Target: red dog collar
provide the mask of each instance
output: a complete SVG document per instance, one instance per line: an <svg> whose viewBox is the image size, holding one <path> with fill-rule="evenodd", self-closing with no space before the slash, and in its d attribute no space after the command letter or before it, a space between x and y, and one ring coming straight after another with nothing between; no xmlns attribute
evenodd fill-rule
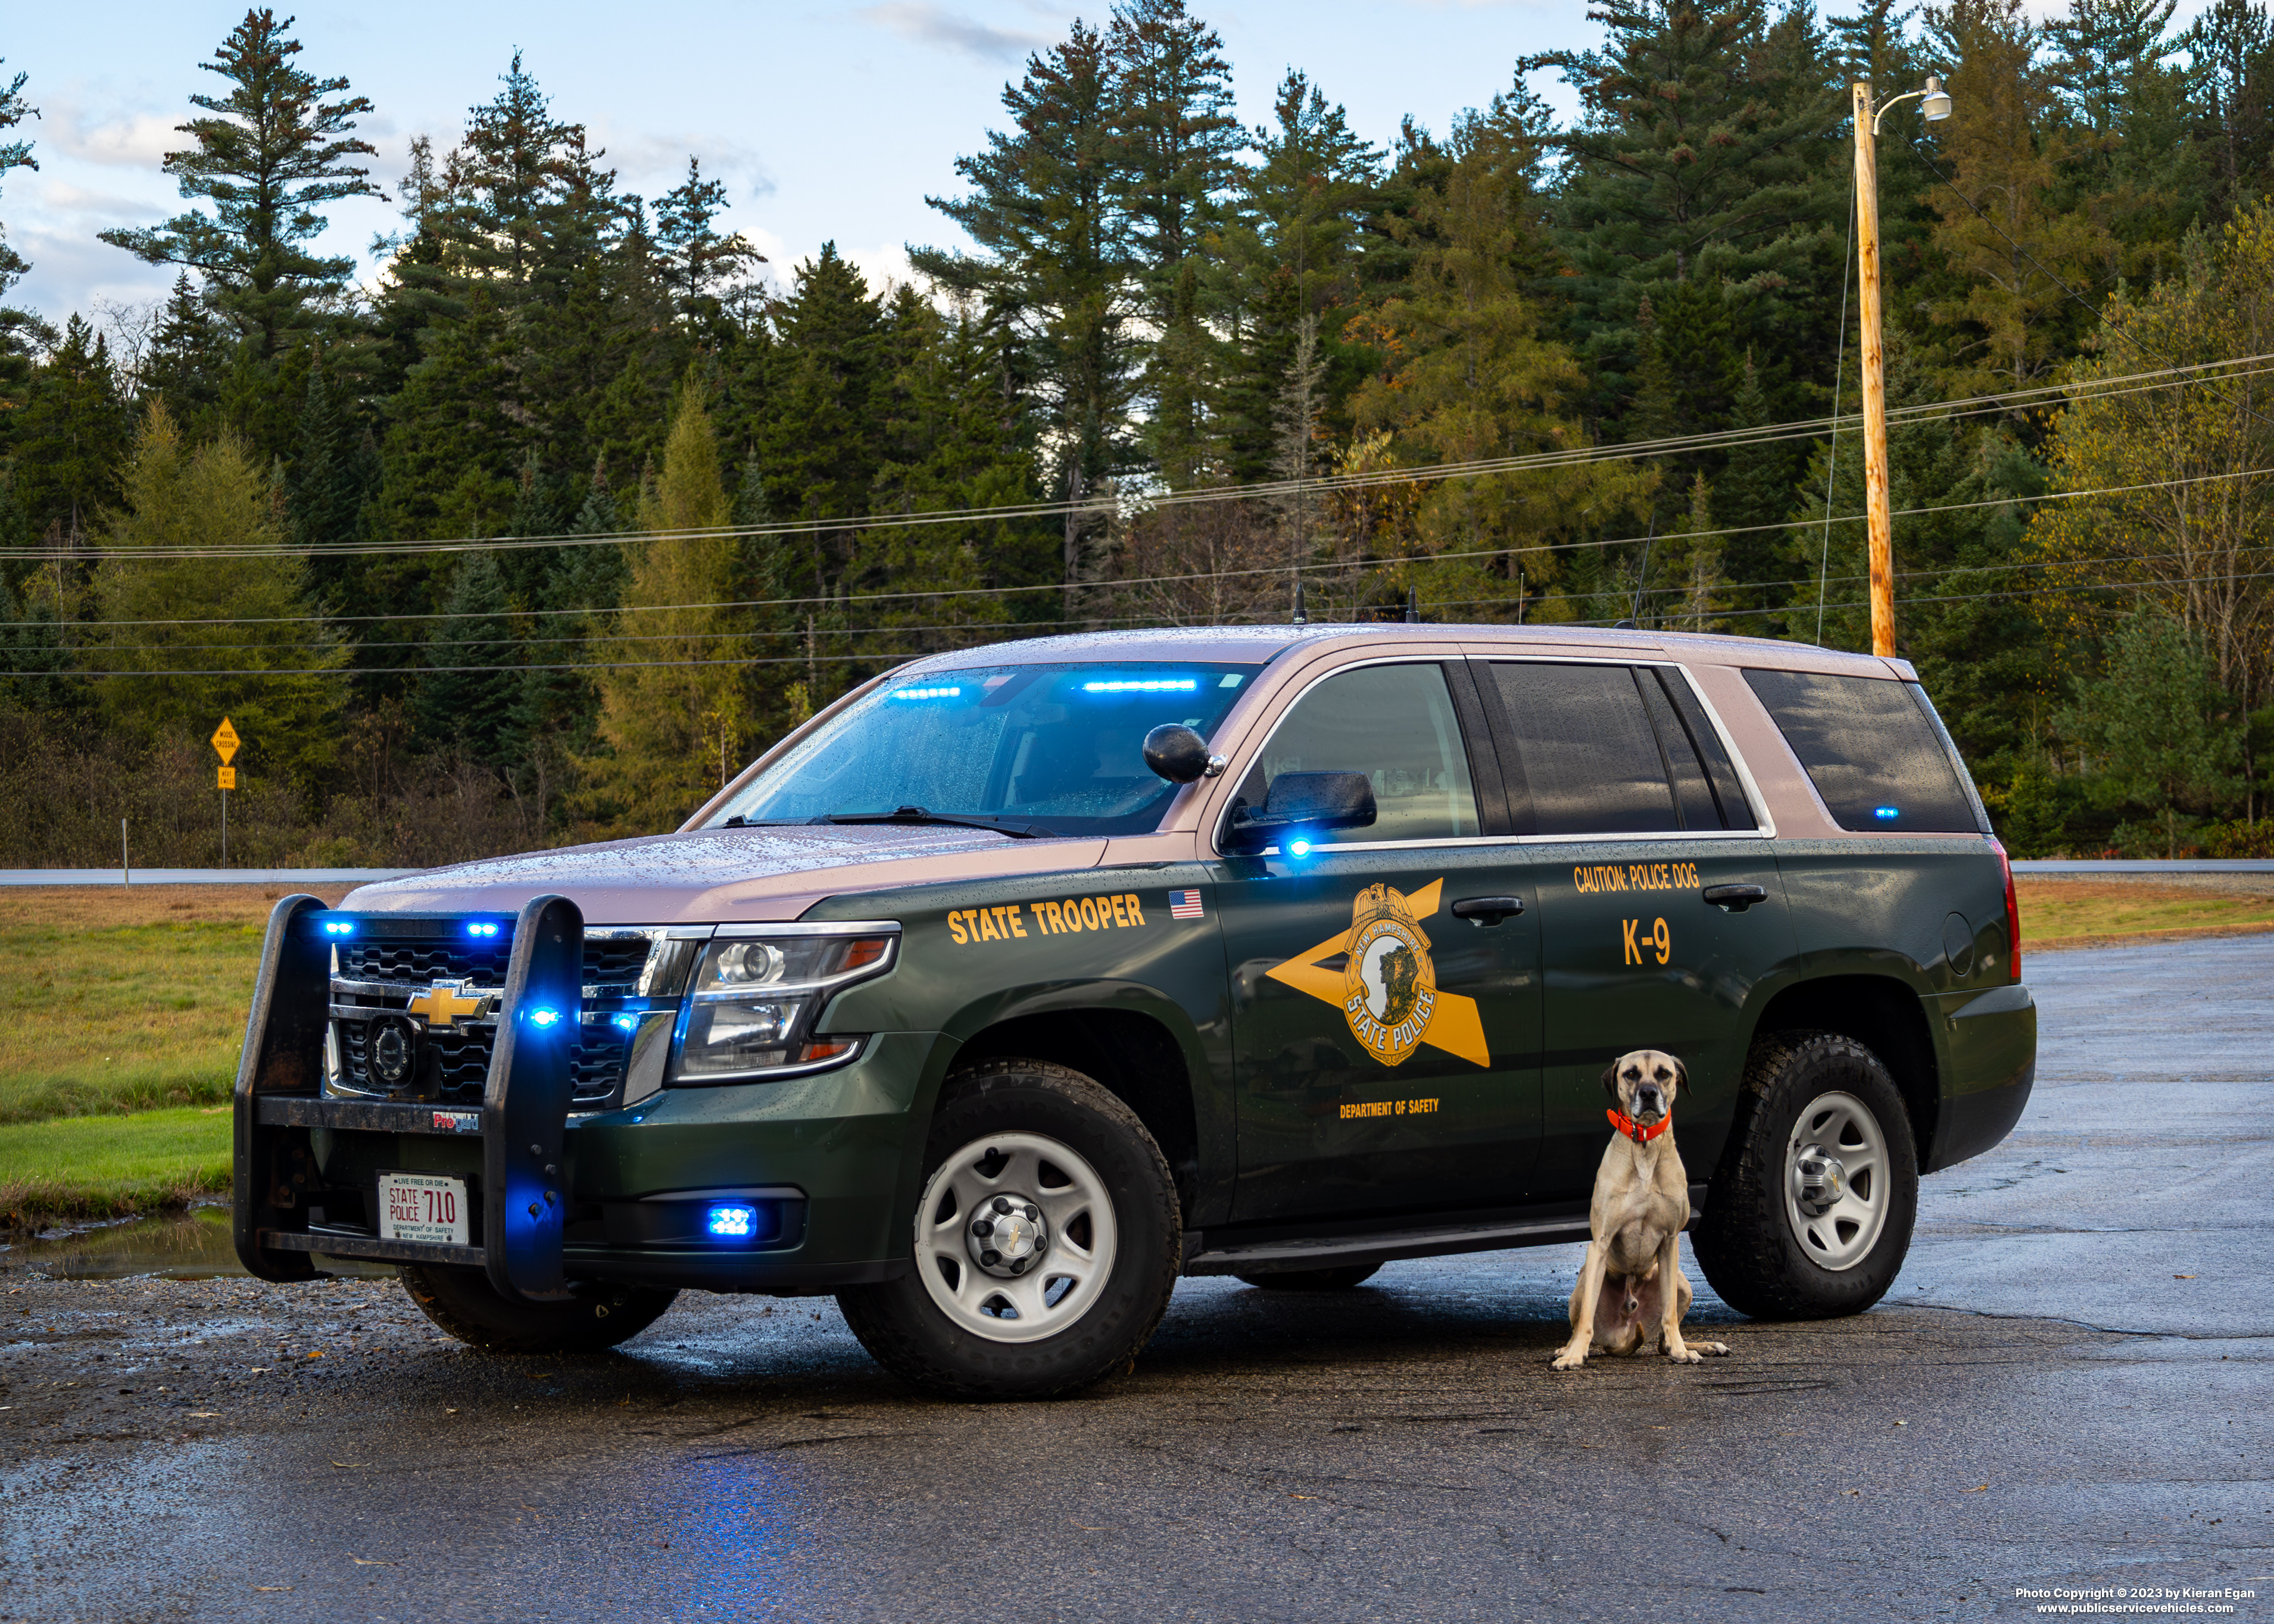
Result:
<svg viewBox="0 0 2274 1624"><path fill-rule="evenodd" d="M1638 1145L1644 1144L1665 1133L1671 1125L1670 1114L1661 1117L1657 1123L1647 1127L1640 1126L1630 1118L1615 1109L1607 1110L1607 1116L1616 1131Z"/></svg>

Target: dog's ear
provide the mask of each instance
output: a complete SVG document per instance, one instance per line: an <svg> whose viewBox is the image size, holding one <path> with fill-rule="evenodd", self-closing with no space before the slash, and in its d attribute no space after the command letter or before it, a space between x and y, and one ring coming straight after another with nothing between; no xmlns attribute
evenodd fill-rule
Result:
<svg viewBox="0 0 2274 1624"><path fill-rule="evenodd" d="M1620 1099L1617 1079L1621 1057L1613 1060L1601 1075L1601 1082L1605 1091L1614 1105L1619 1104Z"/></svg>
<svg viewBox="0 0 2274 1624"><path fill-rule="evenodd" d="M1667 1057L1671 1063L1674 1071L1674 1086L1672 1097L1678 1097L1686 1092L1687 1085L1686 1064L1678 1057L1669 1054Z"/></svg>

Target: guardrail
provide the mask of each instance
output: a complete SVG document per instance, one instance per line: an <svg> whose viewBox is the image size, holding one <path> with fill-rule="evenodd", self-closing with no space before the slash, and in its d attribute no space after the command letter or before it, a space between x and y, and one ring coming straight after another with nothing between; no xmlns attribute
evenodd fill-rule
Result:
<svg viewBox="0 0 2274 1624"><path fill-rule="evenodd" d="M2262 860L2097 861L2086 860L2016 860L2011 864L2016 873L2047 876L2144 874L2274 873L2274 861Z"/></svg>
<svg viewBox="0 0 2274 1624"><path fill-rule="evenodd" d="M354 884L393 878L424 871L412 868L136 868L128 871L117 868L53 868L0 869L0 886L175 885L183 884L250 884L323 885Z"/></svg>

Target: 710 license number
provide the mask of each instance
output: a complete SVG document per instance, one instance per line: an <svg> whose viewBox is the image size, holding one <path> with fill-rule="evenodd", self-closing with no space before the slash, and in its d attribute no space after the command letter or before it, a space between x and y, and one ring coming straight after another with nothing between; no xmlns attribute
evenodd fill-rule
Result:
<svg viewBox="0 0 2274 1624"><path fill-rule="evenodd" d="M393 1173L381 1175L379 1180L380 1229L380 1238L463 1245L469 1244L469 1205L464 1180L436 1175Z"/></svg>

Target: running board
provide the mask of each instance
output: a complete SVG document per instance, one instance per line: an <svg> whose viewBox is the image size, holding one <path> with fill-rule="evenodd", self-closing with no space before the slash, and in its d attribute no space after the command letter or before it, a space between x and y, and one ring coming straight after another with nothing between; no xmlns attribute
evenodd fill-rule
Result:
<svg viewBox="0 0 2274 1624"><path fill-rule="evenodd" d="M1182 1274L1190 1276L1261 1274L1352 1267L1419 1258L1589 1241L1588 1216L1581 1213L1513 1219L1455 1220L1366 1231L1247 1240L1231 1233L1189 1232ZM1703 1207L1707 1187L1694 1184L1690 1189L1692 1224Z"/></svg>

